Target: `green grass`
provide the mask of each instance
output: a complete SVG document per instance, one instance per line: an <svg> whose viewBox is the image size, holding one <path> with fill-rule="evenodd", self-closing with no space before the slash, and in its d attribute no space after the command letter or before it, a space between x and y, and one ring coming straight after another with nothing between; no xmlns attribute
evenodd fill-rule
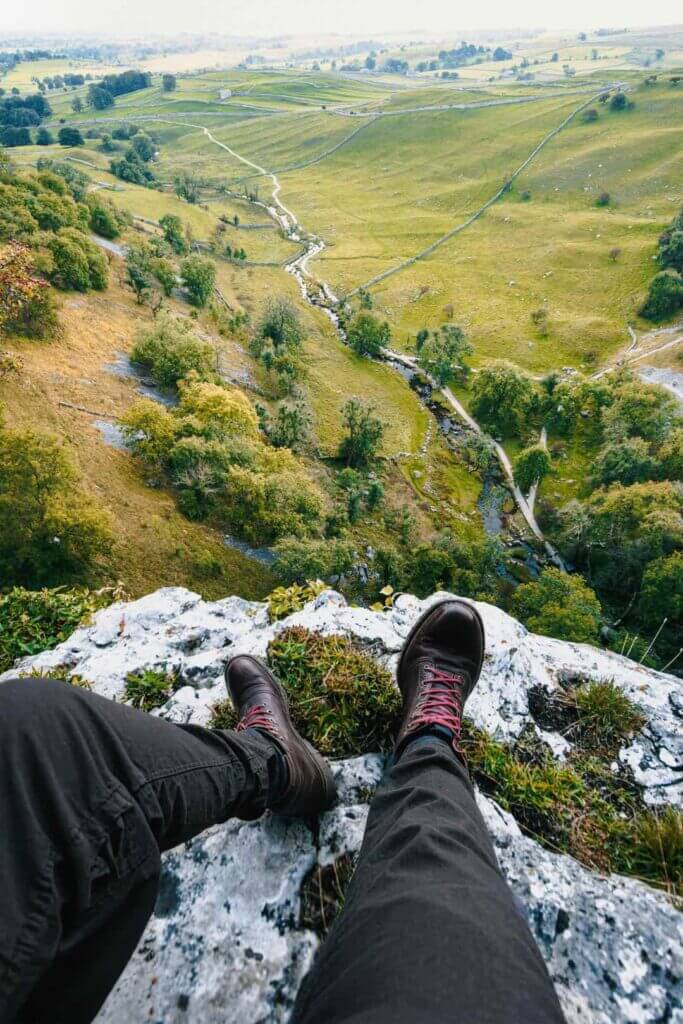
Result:
<svg viewBox="0 0 683 1024"><path fill-rule="evenodd" d="M137 673L130 673L126 678L124 693L124 699L137 709L147 711L163 706L172 695L176 686L176 677L160 669L146 668Z"/></svg>

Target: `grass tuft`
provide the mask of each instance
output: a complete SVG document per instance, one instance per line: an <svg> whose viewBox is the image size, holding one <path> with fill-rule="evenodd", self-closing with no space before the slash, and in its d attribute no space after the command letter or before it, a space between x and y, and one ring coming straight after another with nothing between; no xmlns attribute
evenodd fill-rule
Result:
<svg viewBox="0 0 683 1024"><path fill-rule="evenodd" d="M346 853L331 864L324 867L316 865L303 881L301 893L300 927L312 930L322 938L326 936L332 924L344 907L346 889L353 875L356 858Z"/></svg>
<svg viewBox="0 0 683 1024"><path fill-rule="evenodd" d="M176 687L176 677L163 670L146 668L137 673L131 673L127 676L124 694L125 699L134 707L144 711L150 711L164 705L172 695Z"/></svg>
<svg viewBox="0 0 683 1024"><path fill-rule="evenodd" d="M326 756L349 756L386 748L391 744L401 700L390 673L346 637L336 635L324 636L297 626L284 630L271 641L268 651L269 664L287 690L292 718L296 728Z"/></svg>

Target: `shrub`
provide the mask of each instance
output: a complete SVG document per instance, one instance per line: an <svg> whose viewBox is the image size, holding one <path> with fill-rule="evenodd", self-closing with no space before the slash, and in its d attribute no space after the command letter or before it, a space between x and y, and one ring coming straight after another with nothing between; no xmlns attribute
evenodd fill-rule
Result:
<svg viewBox="0 0 683 1024"><path fill-rule="evenodd" d="M127 674L124 692L124 698L136 708L143 711L149 711L162 706L169 700L173 693L176 685L176 678L165 671L150 668L146 668L137 673Z"/></svg>
<svg viewBox="0 0 683 1024"><path fill-rule="evenodd" d="M301 610L304 606L327 588L327 584L320 580L308 580L303 584L293 584L288 587L278 587L267 596L269 617L271 621L276 621Z"/></svg>
<svg viewBox="0 0 683 1024"><path fill-rule="evenodd" d="M14 242L0 253L0 330L35 338L45 338L56 332L58 325L53 295L47 283L35 274L32 255L27 247Z"/></svg>
<svg viewBox="0 0 683 1024"><path fill-rule="evenodd" d="M62 583L93 573L98 559L110 550L112 541L108 520L79 490L77 476L69 459L55 440L46 435L34 432L0 429L0 576L5 584L29 585Z"/></svg>
<svg viewBox="0 0 683 1024"><path fill-rule="evenodd" d="M384 423L374 415L374 406L362 403L358 398L352 398L343 407L343 420L347 432L340 444L339 454L348 467L363 468L371 464L377 457L384 432Z"/></svg>
<svg viewBox="0 0 683 1024"><path fill-rule="evenodd" d="M305 738L327 756L348 756L390 746L401 704L400 696L389 673L346 637L321 635L299 627L282 630L271 642L268 649L269 665L284 685L290 701L290 710L295 726Z"/></svg>
<svg viewBox="0 0 683 1024"><path fill-rule="evenodd" d="M375 357L390 344L391 338L390 329L388 323L382 323L369 312L359 312L348 327L347 338L350 345L358 355L371 357Z"/></svg>
<svg viewBox="0 0 683 1024"><path fill-rule="evenodd" d="M651 281L647 298L640 310L640 315L646 319L657 322L671 318L683 307L683 278L676 270L668 269L657 274Z"/></svg>
<svg viewBox="0 0 683 1024"><path fill-rule="evenodd" d="M419 348L418 363L425 372L434 378L441 387L455 381L462 383L467 379L470 370L464 359L472 354L473 348L467 340L461 328L451 324L444 324L436 331L423 338Z"/></svg>
<svg viewBox="0 0 683 1024"><path fill-rule="evenodd" d="M126 218L120 214L111 202L104 199L101 195L87 197L87 203L90 213L90 227L95 234L107 239L113 239L119 237L122 228L126 222Z"/></svg>
<svg viewBox="0 0 683 1024"><path fill-rule="evenodd" d="M164 232L165 239L169 244L177 255L184 255L187 251L187 243L181 219L173 214L166 214L158 221Z"/></svg>
<svg viewBox="0 0 683 1024"><path fill-rule="evenodd" d="M65 147L73 147L82 146L85 144L84 139L81 133L77 128L69 127L65 127L59 130L58 137L59 144Z"/></svg>
<svg viewBox="0 0 683 1024"><path fill-rule="evenodd" d="M17 659L52 649L65 640L96 611L122 596L121 592L111 588L96 591L81 589L54 588L35 591L15 587L0 596L0 672L7 671Z"/></svg>
<svg viewBox="0 0 683 1024"><path fill-rule="evenodd" d="M528 492L535 483L544 479L552 471L552 463L551 458L545 446L538 444L525 449L519 453L514 464L514 474L517 485L524 493Z"/></svg>
<svg viewBox="0 0 683 1024"><path fill-rule="evenodd" d="M106 289L108 276L108 267L106 259L97 246L79 231L74 228L63 228L47 242L54 264L52 279L60 288L86 291L90 289L101 290Z"/></svg>
<svg viewBox="0 0 683 1024"><path fill-rule="evenodd" d="M656 559L648 564L643 574L639 608L642 619L654 629L666 618L675 626L683 624L683 551L679 550L668 555Z"/></svg>
<svg viewBox="0 0 683 1024"><path fill-rule="evenodd" d="M204 307L213 291L216 271L215 264L210 259L200 256L189 256L181 263L181 273L184 283L189 295L190 302L197 307Z"/></svg>
<svg viewBox="0 0 683 1024"><path fill-rule="evenodd" d="M340 576L350 571L354 563L354 551L352 545L340 540L302 541L291 538L287 538L278 542L275 548L276 559L272 567L276 577L288 586L296 583L305 585L307 580L323 579L328 581L335 576Z"/></svg>
<svg viewBox="0 0 683 1024"><path fill-rule="evenodd" d="M564 573L554 568L546 568L538 579L522 585L516 590L512 600L512 610L531 631L575 642L596 642L601 618L601 608L597 597L580 576Z"/></svg>
<svg viewBox="0 0 683 1024"><path fill-rule="evenodd" d="M609 205L611 200L610 194L607 192L603 192L598 195L596 202L596 206L601 207L605 207Z"/></svg>
<svg viewBox="0 0 683 1024"><path fill-rule="evenodd" d="M193 373L194 379L209 380L215 376L216 353L210 342L203 342L194 334L191 324L187 321L169 316L163 316L151 327L143 328L138 334L130 356L133 360L148 368L159 385L168 387L175 386L179 380Z"/></svg>
<svg viewBox="0 0 683 1024"><path fill-rule="evenodd" d="M609 102L610 110L619 112L626 109L628 105L628 101L625 93L618 91L611 98Z"/></svg>
<svg viewBox="0 0 683 1024"><path fill-rule="evenodd" d="M258 324L256 334L252 342L252 350L255 356L260 358L269 341L276 351L282 348L293 349L300 347L303 337L303 330L296 307L287 298L277 297L270 300L266 305Z"/></svg>
<svg viewBox="0 0 683 1024"><path fill-rule="evenodd" d="M653 479L657 476L659 469L658 461L650 455L647 443L637 436L612 444L605 445L598 454L591 479L595 486L609 486L615 483L627 485Z"/></svg>

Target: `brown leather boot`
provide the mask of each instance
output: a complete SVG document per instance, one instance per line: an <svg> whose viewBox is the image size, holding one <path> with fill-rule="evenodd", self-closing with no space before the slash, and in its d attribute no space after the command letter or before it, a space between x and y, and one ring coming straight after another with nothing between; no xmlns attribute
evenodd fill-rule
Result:
<svg viewBox="0 0 683 1024"><path fill-rule="evenodd" d="M450 732L454 749L458 752L463 708L479 677L484 656L485 640L483 623L479 614L471 604L459 599L446 599L429 608L419 619L406 639L397 669L397 681L403 697L403 718L395 748L395 757L399 756L411 738L429 728L439 727Z"/></svg>
<svg viewBox="0 0 683 1024"><path fill-rule="evenodd" d="M326 760L296 732L290 719L285 691L265 665L251 655L239 654L229 660L224 668L227 688L239 717L237 731L254 728L268 735L281 750L287 765L289 778L286 790L275 803L267 803L269 808L284 815L294 817L313 817L330 808L336 797L336 787L333 775Z"/></svg>

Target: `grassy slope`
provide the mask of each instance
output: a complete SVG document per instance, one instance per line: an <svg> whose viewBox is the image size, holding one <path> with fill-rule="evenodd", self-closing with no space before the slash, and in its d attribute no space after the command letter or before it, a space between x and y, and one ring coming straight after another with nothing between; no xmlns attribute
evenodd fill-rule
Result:
<svg viewBox="0 0 683 1024"><path fill-rule="evenodd" d="M60 438L74 458L88 494L111 514L117 539L108 567L111 577L122 582L131 595L141 595L163 585L185 585L213 598L231 593L259 598L272 589L272 578L261 565L225 547L219 534L204 526L187 521L176 509L172 494L149 487L130 456L106 445L94 424L95 417L59 404L66 401L111 416L121 415L138 397L134 382L110 374L105 367L119 351L129 351L136 328L152 316L136 307L128 291L121 290L114 272L108 292L83 296L71 294L63 296L61 316L63 337L48 344L16 340L3 343L20 354L24 367L19 381L10 378L0 383L0 396L9 426L40 429Z"/></svg>

